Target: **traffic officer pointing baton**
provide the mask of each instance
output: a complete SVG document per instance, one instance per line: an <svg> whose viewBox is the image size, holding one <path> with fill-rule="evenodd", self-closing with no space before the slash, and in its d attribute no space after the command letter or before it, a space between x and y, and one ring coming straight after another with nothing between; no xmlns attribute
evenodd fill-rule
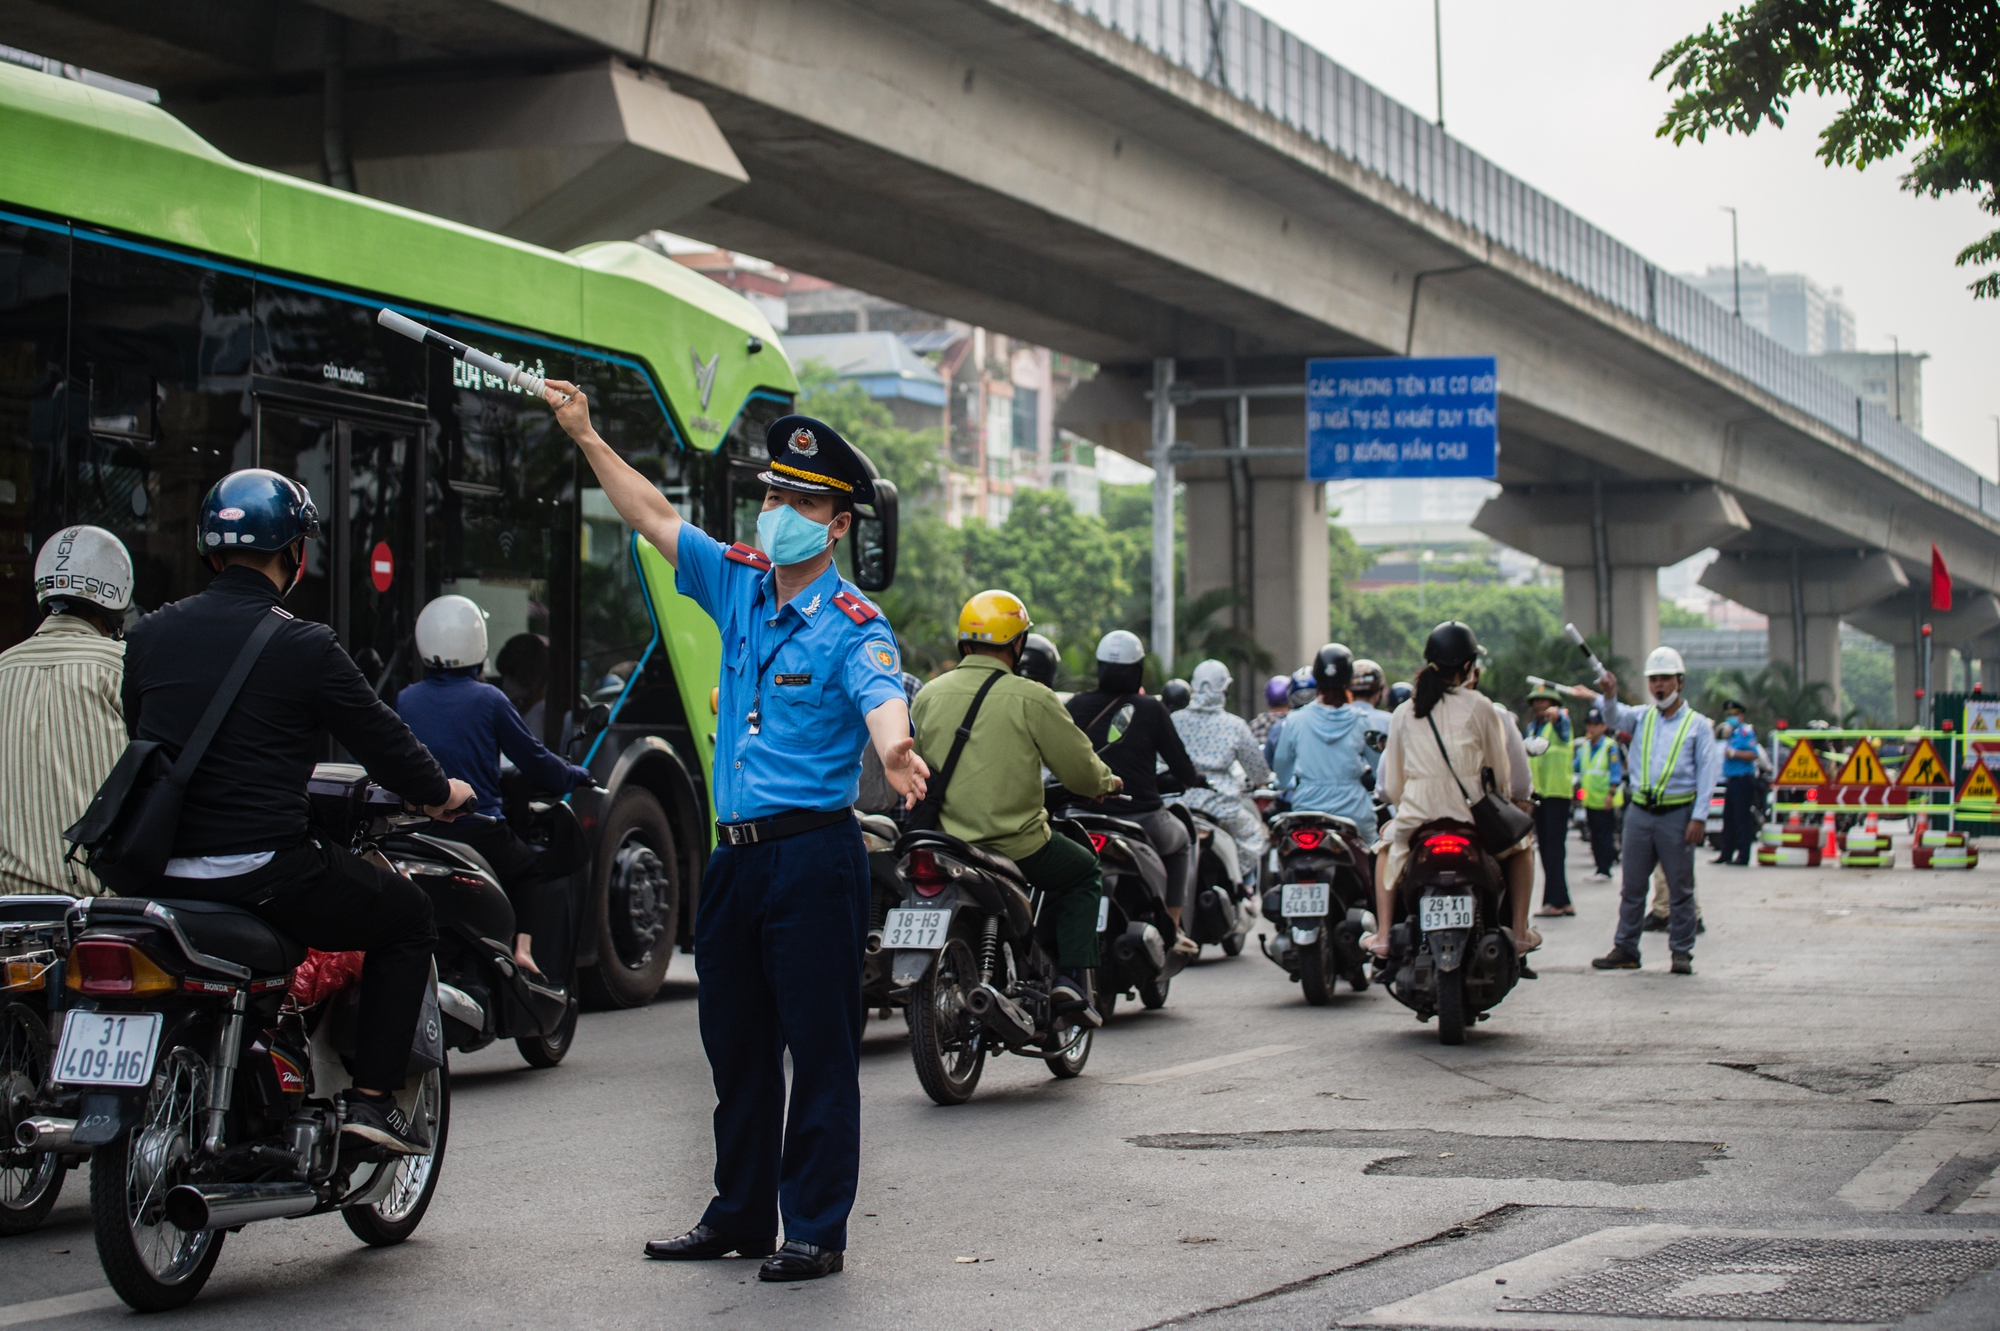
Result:
<svg viewBox="0 0 2000 1331"><path fill-rule="evenodd" d="M550 379L544 394L622 518L677 568L676 586L714 619L723 639L713 786L718 842L704 873L695 929L700 1029L715 1085L716 1194L699 1223L684 1235L646 1244L647 1256L677 1261L765 1255L760 1279L809 1280L842 1270L847 1222L857 1187L860 1103L858 1065L863 1016L860 982L868 917L869 867L853 813L863 746L872 739L887 780L908 807L923 796L928 769L915 754L898 650L888 621L833 567L833 547L852 525L852 505L874 498L868 469L838 432L811 417L789 416L770 426L758 547L722 544L694 525L593 431L587 397L574 384ZM786 1107L783 1057L792 1058L792 1091ZM774 1254L781 1214L785 1243Z"/></svg>

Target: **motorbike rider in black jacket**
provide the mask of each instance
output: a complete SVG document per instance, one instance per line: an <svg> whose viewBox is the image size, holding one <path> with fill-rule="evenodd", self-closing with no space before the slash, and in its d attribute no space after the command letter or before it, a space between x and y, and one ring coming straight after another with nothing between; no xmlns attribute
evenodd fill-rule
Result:
<svg viewBox="0 0 2000 1331"><path fill-rule="evenodd" d="M217 575L205 591L146 615L128 633L122 699L128 732L177 753L188 739L251 631L265 614L286 620L269 640L190 781L160 897L231 903L254 913L291 938L320 950L365 950L352 1089L344 1093L343 1132L392 1152L416 1153L429 1147L396 1106L392 1094L403 1087L435 942L429 898L410 881L312 834L307 782L330 733L379 783L444 821L474 798L469 784L448 777L406 726L376 695L328 625L294 618L281 603L303 573L306 541L319 533L318 515L304 486L273 471L232 472L210 489L196 527L197 548Z"/></svg>
<svg viewBox="0 0 2000 1331"><path fill-rule="evenodd" d="M1110 810L1141 824L1165 865L1169 887L1168 914L1177 927L1192 896L1196 865L1194 846L1182 821L1163 807L1156 774L1160 761L1187 788L1206 788L1207 781L1188 756L1166 706L1141 691L1144 649L1135 633L1117 629L1100 640L1097 651L1098 687L1073 696L1066 705L1071 715L1088 736L1101 759L1124 781L1122 796ZM1199 945L1182 933L1173 946L1183 953L1198 953Z"/></svg>

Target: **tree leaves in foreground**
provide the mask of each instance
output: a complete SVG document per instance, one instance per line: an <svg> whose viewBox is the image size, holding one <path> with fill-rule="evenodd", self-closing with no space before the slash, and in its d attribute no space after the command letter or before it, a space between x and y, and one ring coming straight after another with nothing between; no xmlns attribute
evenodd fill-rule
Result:
<svg viewBox="0 0 2000 1331"><path fill-rule="evenodd" d="M1795 96L1812 92L1845 102L1821 136L1817 154L1827 165L1861 167L1899 155L1914 141L1921 145L1903 182L1905 190L1934 197L1964 191L1979 192L1981 209L2000 216L2000 4L1993 0L1755 0L1669 48L1653 68L1654 78L1671 69L1670 86L1681 90L1657 132L1676 141L1704 140L1710 131L1748 135L1767 122L1782 128ZM1956 260L1961 267L2000 262L2000 229L1962 249ZM2000 298L2000 271L1988 271L1969 286L1977 297Z"/></svg>

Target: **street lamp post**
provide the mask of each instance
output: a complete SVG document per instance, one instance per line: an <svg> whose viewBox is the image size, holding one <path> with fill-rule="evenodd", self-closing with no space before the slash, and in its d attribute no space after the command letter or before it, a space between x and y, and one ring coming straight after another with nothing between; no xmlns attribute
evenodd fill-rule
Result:
<svg viewBox="0 0 2000 1331"><path fill-rule="evenodd" d="M1740 321L1742 316L1740 278L1740 249L1738 237L1738 216L1736 207L1724 205L1721 210L1730 213L1732 221L1732 277L1734 304L1734 315Z"/></svg>
<svg viewBox="0 0 2000 1331"><path fill-rule="evenodd" d="M1892 334L1894 399L1895 415L1899 422L1903 421L1901 398L1901 365L1900 344L1898 335Z"/></svg>
<svg viewBox="0 0 2000 1331"><path fill-rule="evenodd" d="M1442 78L1441 0L1434 0L1434 45L1437 112L1437 126L1441 131L1445 126L1444 106Z"/></svg>

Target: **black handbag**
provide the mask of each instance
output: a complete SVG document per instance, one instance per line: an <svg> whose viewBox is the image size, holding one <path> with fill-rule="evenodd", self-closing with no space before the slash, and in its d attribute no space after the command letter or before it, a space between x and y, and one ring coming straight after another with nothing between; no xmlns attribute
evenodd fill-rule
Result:
<svg viewBox="0 0 2000 1331"><path fill-rule="evenodd" d="M925 795L911 809L905 821L906 829L914 831L934 831L938 829L947 789L970 735L973 724L986 696L998 683L1005 672L995 671L978 689L955 735L954 741L943 766L927 783Z"/></svg>
<svg viewBox="0 0 2000 1331"><path fill-rule="evenodd" d="M250 633L233 665L176 760L170 761L164 743L132 739L81 818L62 834L70 845L64 861L81 860L105 886L118 895L146 895L154 889L171 855L187 785L269 639L291 615L276 607Z"/></svg>
<svg viewBox="0 0 2000 1331"><path fill-rule="evenodd" d="M1426 716L1448 770L1469 806L1473 823L1483 847L1496 856L1514 846L1534 830L1533 818L1496 793L1492 768L1481 769L1483 795L1479 801L1473 801L1458 778L1433 716Z"/></svg>

